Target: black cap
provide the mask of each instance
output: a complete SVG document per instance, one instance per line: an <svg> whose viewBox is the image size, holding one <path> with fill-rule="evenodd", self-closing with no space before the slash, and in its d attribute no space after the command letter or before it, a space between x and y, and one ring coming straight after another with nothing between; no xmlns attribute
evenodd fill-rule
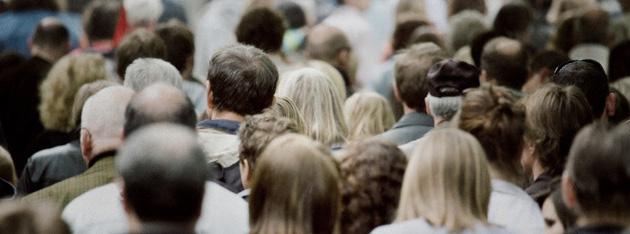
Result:
<svg viewBox="0 0 630 234"><path fill-rule="evenodd" d="M430 90L429 91L430 95L436 97L444 97L461 96L466 89L478 87L480 86L479 77L481 72L473 65L463 62L450 59L446 59L433 65L429 70L427 76Z"/></svg>

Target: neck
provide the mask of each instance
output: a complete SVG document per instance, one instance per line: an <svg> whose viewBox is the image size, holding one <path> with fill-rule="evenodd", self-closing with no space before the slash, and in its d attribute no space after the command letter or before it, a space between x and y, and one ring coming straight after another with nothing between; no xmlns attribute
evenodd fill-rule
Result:
<svg viewBox="0 0 630 234"><path fill-rule="evenodd" d="M536 161L535 159L532 170L532 175L534 180L544 173L545 171L545 170L537 159Z"/></svg>
<svg viewBox="0 0 630 234"><path fill-rule="evenodd" d="M244 116L241 115L233 112L227 111L212 111L212 113L210 115L210 119L216 120L220 119L225 120L229 120L239 122L243 122L244 120Z"/></svg>
<svg viewBox="0 0 630 234"><path fill-rule="evenodd" d="M512 175L509 173L502 172L501 170L496 169L496 167L492 165L490 167L490 175L492 179L496 179L505 181L511 183L520 187L522 184L521 180L517 177L519 176Z"/></svg>

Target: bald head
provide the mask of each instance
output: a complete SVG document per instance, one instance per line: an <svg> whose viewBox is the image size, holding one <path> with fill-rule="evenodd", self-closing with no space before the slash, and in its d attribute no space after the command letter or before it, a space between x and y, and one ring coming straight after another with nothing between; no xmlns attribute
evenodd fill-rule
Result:
<svg viewBox="0 0 630 234"><path fill-rule="evenodd" d="M124 183L123 190L124 205L143 222L194 223L200 215L206 176L206 162L204 154L198 142L194 131L185 127L167 124L159 124L149 126L134 133L129 137L120 151L116 164Z"/></svg>
<svg viewBox="0 0 630 234"><path fill-rule="evenodd" d="M331 26L320 24L312 29L308 35L306 50L306 55L310 58L324 61L334 66L339 66L338 54L345 50L350 51L351 47L346 37L340 29Z"/></svg>
<svg viewBox="0 0 630 234"><path fill-rule="evenodd" d="M56 61L70 51L70 34L68 30L57 18L47 17L40 21L36 28L32 39L31 50L31 54L34 56L40 56L52 62Z"/></svg>
<svg viewBox="0 0 630 234"><path fill-rule="evenodd" d="M526 82L528 73L527 68L528 57L524 46L518 41L504 37L501 37L490 40L484 47L481 58L481 68L484 72L486 81L494 82L498 85L521 91L522 86Z"/></svg>
<svg viewBox="0 0 630 234"><path fill-rule="evenodd" d="M96 93L85 102L82 112L81 121L81 143L84 156L89 161L90 157L103 151L117 149L121 144L124 120L124 116L125 110L134 92L131 89L120 86L112 86L104 89Z"/></svg>
<svg viewBox="0 0 630 234"><path fill-rule="evenodd" d="M196 117L193 104L181 90L172 86L163 83L159 83L150 86L144 89L135 95L130 102L125 113L126 121L124 127L124 135L128 136L136 130L144 126L154 123L163 122L179 124L192 129L196 126Z"/></svg>

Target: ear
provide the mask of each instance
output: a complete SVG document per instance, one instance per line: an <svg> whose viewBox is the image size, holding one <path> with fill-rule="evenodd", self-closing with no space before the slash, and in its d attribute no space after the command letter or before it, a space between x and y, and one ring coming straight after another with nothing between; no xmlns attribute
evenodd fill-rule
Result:
<svg viewBox="0 0 630 234"><path fill-rule="evenodd" d="M565 170L565 172L562 177L562 185L561 183L562 195L563 199L566 205L569 209L575 210L577 206L577 201L575 191L575 187L573 182L569 177Z"/></svg>
<svg viewBox="0 0 630 234"><path fill-rule="evenodd" d="M617 98L616 94L612 92L610 92L607 97L606 100L605 109L605 113L606 117L614 116L616 112L616 108Z"/></svg>
<svg viewBox="0 0 630 234"><path fill-rule="evenodd" d="M92 145L92 141L90 132L86 129L82 127L80 134L80 140L81 152L86 165L88 164L90 159L91 159L93 149Z"/></svg>
<svg viewBox="0 0 630 234"><path fill-rule="evenodd" d="M205 83L207 90L207 109L206 111L209 118L213 117L212 116L212 112L214 104L213 103L213 93L211 89L211 85L209 81L207 80L203 82Z"/></svg>
<svg viewBox="0 0 630 234"><path fill-rule="evenodd" d="M337 53L336 61L338 64L340 66L346 69L349 65L350 64L351 56L350 50L346 49L342 49L344 50L339 51L338 55Z"/></svg>
<svg viewBox="0 0 630 234"><path fill-rule="evenodd" d="M239 167L241 174L241 179L242 185L246 188L250 187L249 186L249 182L251 181L252 174L250 170L250 166L247 160L246 159L242 159L241 161L240 159Z"/></svg>

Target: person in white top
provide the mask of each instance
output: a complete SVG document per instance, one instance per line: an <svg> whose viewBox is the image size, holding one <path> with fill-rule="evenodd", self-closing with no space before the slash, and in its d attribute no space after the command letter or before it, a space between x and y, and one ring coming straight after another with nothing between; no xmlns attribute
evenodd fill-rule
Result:
<svg viewBox="0 0 630 234"><path fill-rule="evenodd" d="M487 219L491 188L490 183L490 175L485 153L477 140L470 134L454 128L446 128L432 131L423 137L414 151L405 172L397 214L393 224L379 227L372 231L373 234L402 233L508 233L505 229L489 224Z"/></svg>
<svg viewBox="0 0 630 234"><path fill-rule="evenodd" d="M515 233L544 233L544 223L541 211L537 204L519 185L523 184L524 178L520 162L520 158L523 141L523 135L525 131L525 109L507 88L496 86L485 86L469 91L463 98L462 105L459 113L455 118L453 124L457 127L472 134L478 139L485 151L489 166L492 190L488 213L488 221L493 224L500 225Z"/></svg>

